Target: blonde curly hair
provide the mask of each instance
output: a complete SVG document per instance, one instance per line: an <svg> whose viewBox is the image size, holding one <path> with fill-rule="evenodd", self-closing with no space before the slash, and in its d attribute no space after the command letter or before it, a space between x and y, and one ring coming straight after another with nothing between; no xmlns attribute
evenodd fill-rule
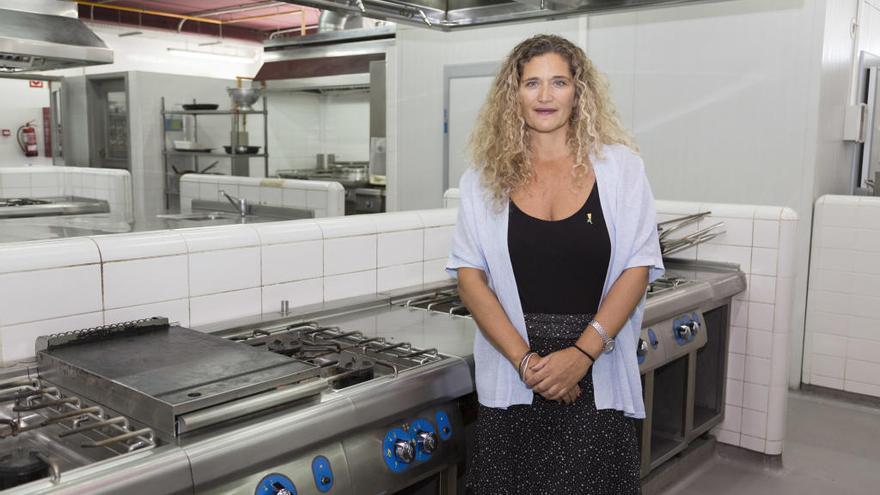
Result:
<svg viewBox="0 0 880 495"><path fill-rule="evenodd" d="M576 181L584 177L591 166L590 153L594 151L596 158L603 158L601 144L623 144L637 151L636 144L620 122L611 98L607 82L581 49L566 39L555 35L536 35L518 44L507 57L493 83L486 101L482 107L470 139L470 149L475 169L480 172L481 181L491 194L496 204L501 205L514 190L530 181L534 175L530 160L529 133L519 99L519 89L524 65L534 57L555 52L567 61L575 86L575 104L571 116L567 141L575 160L572 172Z"/></svg>

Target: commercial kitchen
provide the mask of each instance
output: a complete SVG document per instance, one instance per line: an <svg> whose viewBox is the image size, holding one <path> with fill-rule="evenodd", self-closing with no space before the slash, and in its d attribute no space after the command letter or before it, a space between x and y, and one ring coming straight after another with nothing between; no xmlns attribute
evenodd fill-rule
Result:
<svg viewBox="0 0 880 495"><path fill-rule="evenodd" d="M445 268L457 219L459 179L468 166L468 137L498 67L513 46L534 33L561 34L581 47L608 79L621 121L637 141L656 200L656 222L667 273L649 287L641 338L633 352L639 364L647 417L637 422L643 494L880 494L880 134L880 0L479 0L467 3L418 0L120 0L116 1L0 0L0 493L286 494L464 494L476 409L473 344L478 329Z"/></svg>

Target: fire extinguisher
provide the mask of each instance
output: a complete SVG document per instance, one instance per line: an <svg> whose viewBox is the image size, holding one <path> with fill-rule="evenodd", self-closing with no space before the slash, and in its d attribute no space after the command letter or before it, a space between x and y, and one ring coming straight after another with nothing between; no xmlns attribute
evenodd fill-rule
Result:
<svg viewBox="0 0 880 495"><path fill-rule="evenodd" d="M34 157L38 156L36 129L30 125L33 122L29 122L18 128L17 133L17 137L18 143L23 153L28 157Z"/></svg>

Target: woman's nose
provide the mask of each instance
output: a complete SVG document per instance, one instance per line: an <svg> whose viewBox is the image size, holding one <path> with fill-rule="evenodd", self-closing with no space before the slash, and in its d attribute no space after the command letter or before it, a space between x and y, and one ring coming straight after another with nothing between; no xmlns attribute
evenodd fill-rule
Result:
<svg viewBox="0 0 880 495"><path fill-rule="evenodd" d="M551 100L551 94L550 90L549 85L544 85L542 84L539 89L538 94L538 102L546 102Z"/></svg>

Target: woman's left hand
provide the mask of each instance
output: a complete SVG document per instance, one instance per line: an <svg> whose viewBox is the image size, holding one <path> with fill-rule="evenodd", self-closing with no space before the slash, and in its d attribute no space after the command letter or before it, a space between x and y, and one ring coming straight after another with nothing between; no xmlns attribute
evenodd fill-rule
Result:
<svg viewBox="0 0 880 495"><path fill-rule="evenodd" d="M570 347L552 353L531 361L529 368L532 372L527 374L526 384L546 399L558 401L563 399L580 381L586 374L593 362L574 348Z"/></svg>

